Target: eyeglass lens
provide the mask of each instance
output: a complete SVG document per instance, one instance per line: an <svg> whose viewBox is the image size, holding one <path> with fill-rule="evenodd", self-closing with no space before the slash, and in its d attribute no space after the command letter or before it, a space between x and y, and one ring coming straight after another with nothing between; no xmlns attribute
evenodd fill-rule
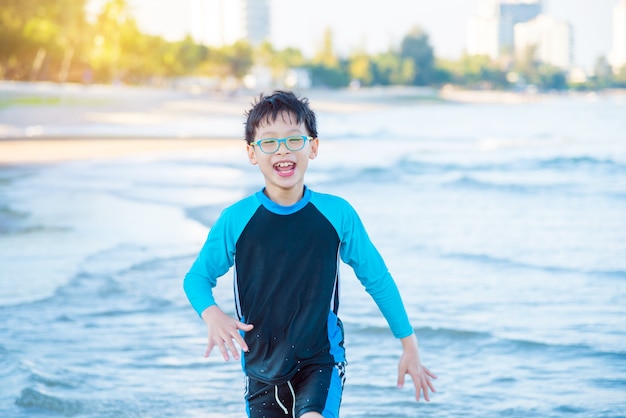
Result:
<svg viewBox="0 0 626 418"><path fill-rule="evenodd" d="M303 148L305 143L305 139L300 136L291 136L293 137L288 137L282 140L276 139L265 139L260 142L260 147L263 152L268 153L275 153L279 148L281 142L285 142L287 149L291 151L297 151Z"/></svg>

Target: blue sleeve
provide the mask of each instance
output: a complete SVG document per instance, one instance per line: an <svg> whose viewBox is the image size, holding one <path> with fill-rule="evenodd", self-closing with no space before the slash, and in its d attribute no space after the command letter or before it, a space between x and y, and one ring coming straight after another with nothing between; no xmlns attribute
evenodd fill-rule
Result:
<svg viewBox="0 0 626 418"><path fill-rule="evenodd" d="M371 241L357 213L348 202L335 196L314 193L312 201L327 218L335 228L341 240L340 253L341 259L353 269L357 277L374 300L388 323L392 332L396 338L403 338L413 334L413 330L409 320L398 289L382 257Z"/></svg>
<svg viewBox="0 0 626 418"><path fill-rule="evenodd" d="M196 312L201 315L204 310L211 306L216 304L212 291L216 284L218 278L225 274L234 263L237 241L247 223L258 207L258 202L254 196L251 196L224 210L211 229L205 242L198 256L185 277L183 287L189 301Z"/></svg>

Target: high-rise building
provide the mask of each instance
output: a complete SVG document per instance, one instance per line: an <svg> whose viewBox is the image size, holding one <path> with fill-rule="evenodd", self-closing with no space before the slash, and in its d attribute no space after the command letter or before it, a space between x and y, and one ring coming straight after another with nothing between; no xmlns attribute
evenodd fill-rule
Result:
<svg viewBox="0 0 626 418"><path fill-rule="evenodd" d="M542 10L541 0L482 0L479 6L479 14L470 20L468 27L468 38L467 51L469 55L487 55L494 59L513 52L514 44L514 26L519 23L526 22L540 14Z"/></svg>
<svg viewBox="0 0 626 418"><path fill-rule="evenodd" d="M467 53L470 55L486 55L494 59L498 58L500 54L500 44L499 40L500 36L500 19L496 16L492 17L486 16L478 16L470 19L468 27L467 42Z"/></svg>
<svg viewBox="0 0 626 418"><path fill-rule="evenodd" d="M241 40L246 40L252 45L256 45L268 39L270 34L270 9L269 0L193 0L193 27L192 36L197 40L208 45L215 46L229 45Z"/></svg>
<svg viewBox="0 0 626 418"><path fill-rule="evenodd" d="M512 52L514 47L515 42L514 38L515 36L514 27L519 23L527 22L536 17L542 12L542 5L541 1L515 1L517 2L502 3L499 8L500 20L500 37L499 41L501 50L505 52Z"/></svg>
<svg viewBox="0 0 626 418"><path fill-rule="evenodd" d="M269 0L244 0L243 17L242 19L244 23L244 38L248 40L252 45L257 45L268 39L270 35L270 9Z"/></svg>
<svg viewBox="0 0 626 418"><path fill-rule="evenodd" d="M572 32L571 25L564 21L559 21L548 15L542 14L535 18L526 22L516 24L514 28L514 47L516 59L521 60L527 59L529 54L532 54L532 58L546 64L550 64L565 70L570 69L572 62Z"/></svg>
<svg viewBox="0 0 626 418"><path fill-rule="evenodd" d="M618 73L620 69L626 65L626 0L619 0L614 6L612 20L612 45L609 57L609 61L614 72Z"/></svg>
<svg viewBox="0 0 626 418"><path fill-rule="evenodd" d="M219 46L230 45L239 40L246 40L253 45L257 45L270 37L270 0L188 0L164 1L142 0L126 0L128 4L128 9L135 18L141 31L151 34L162 36L166 39L173 41L178 41L189 35L197 42L212 46ZM86 10L90 18L94 19L100 11L107 0L87 0Z"/></svg>

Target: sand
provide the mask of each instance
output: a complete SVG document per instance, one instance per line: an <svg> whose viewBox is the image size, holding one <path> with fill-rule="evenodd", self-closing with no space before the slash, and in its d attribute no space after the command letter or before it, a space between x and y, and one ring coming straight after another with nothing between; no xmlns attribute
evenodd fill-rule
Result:
<svg viewBox="0 0 626 418"><path fill-rule="evenodd" d="M119 138L49 138L43 139L21 138L19 139L6 139L0 140L0 165L41 164L83 160L104 159L127 156L195 150L222 149L226 147L243 147L243 141L236 139L212 138L195 138L191 139L177 138L170 139L164 138L133 138L129 139Z"/></svg>

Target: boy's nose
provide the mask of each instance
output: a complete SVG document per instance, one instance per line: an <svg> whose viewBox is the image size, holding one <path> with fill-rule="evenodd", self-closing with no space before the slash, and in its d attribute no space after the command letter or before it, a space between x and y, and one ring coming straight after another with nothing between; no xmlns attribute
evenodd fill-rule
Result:
<svg viewBox="0 0 626 418"><path fill-rule="evenodd" d="M276 152L278 154L283 154L292 152L287 148L286 142L279 142L278 148Z"/></svg>

